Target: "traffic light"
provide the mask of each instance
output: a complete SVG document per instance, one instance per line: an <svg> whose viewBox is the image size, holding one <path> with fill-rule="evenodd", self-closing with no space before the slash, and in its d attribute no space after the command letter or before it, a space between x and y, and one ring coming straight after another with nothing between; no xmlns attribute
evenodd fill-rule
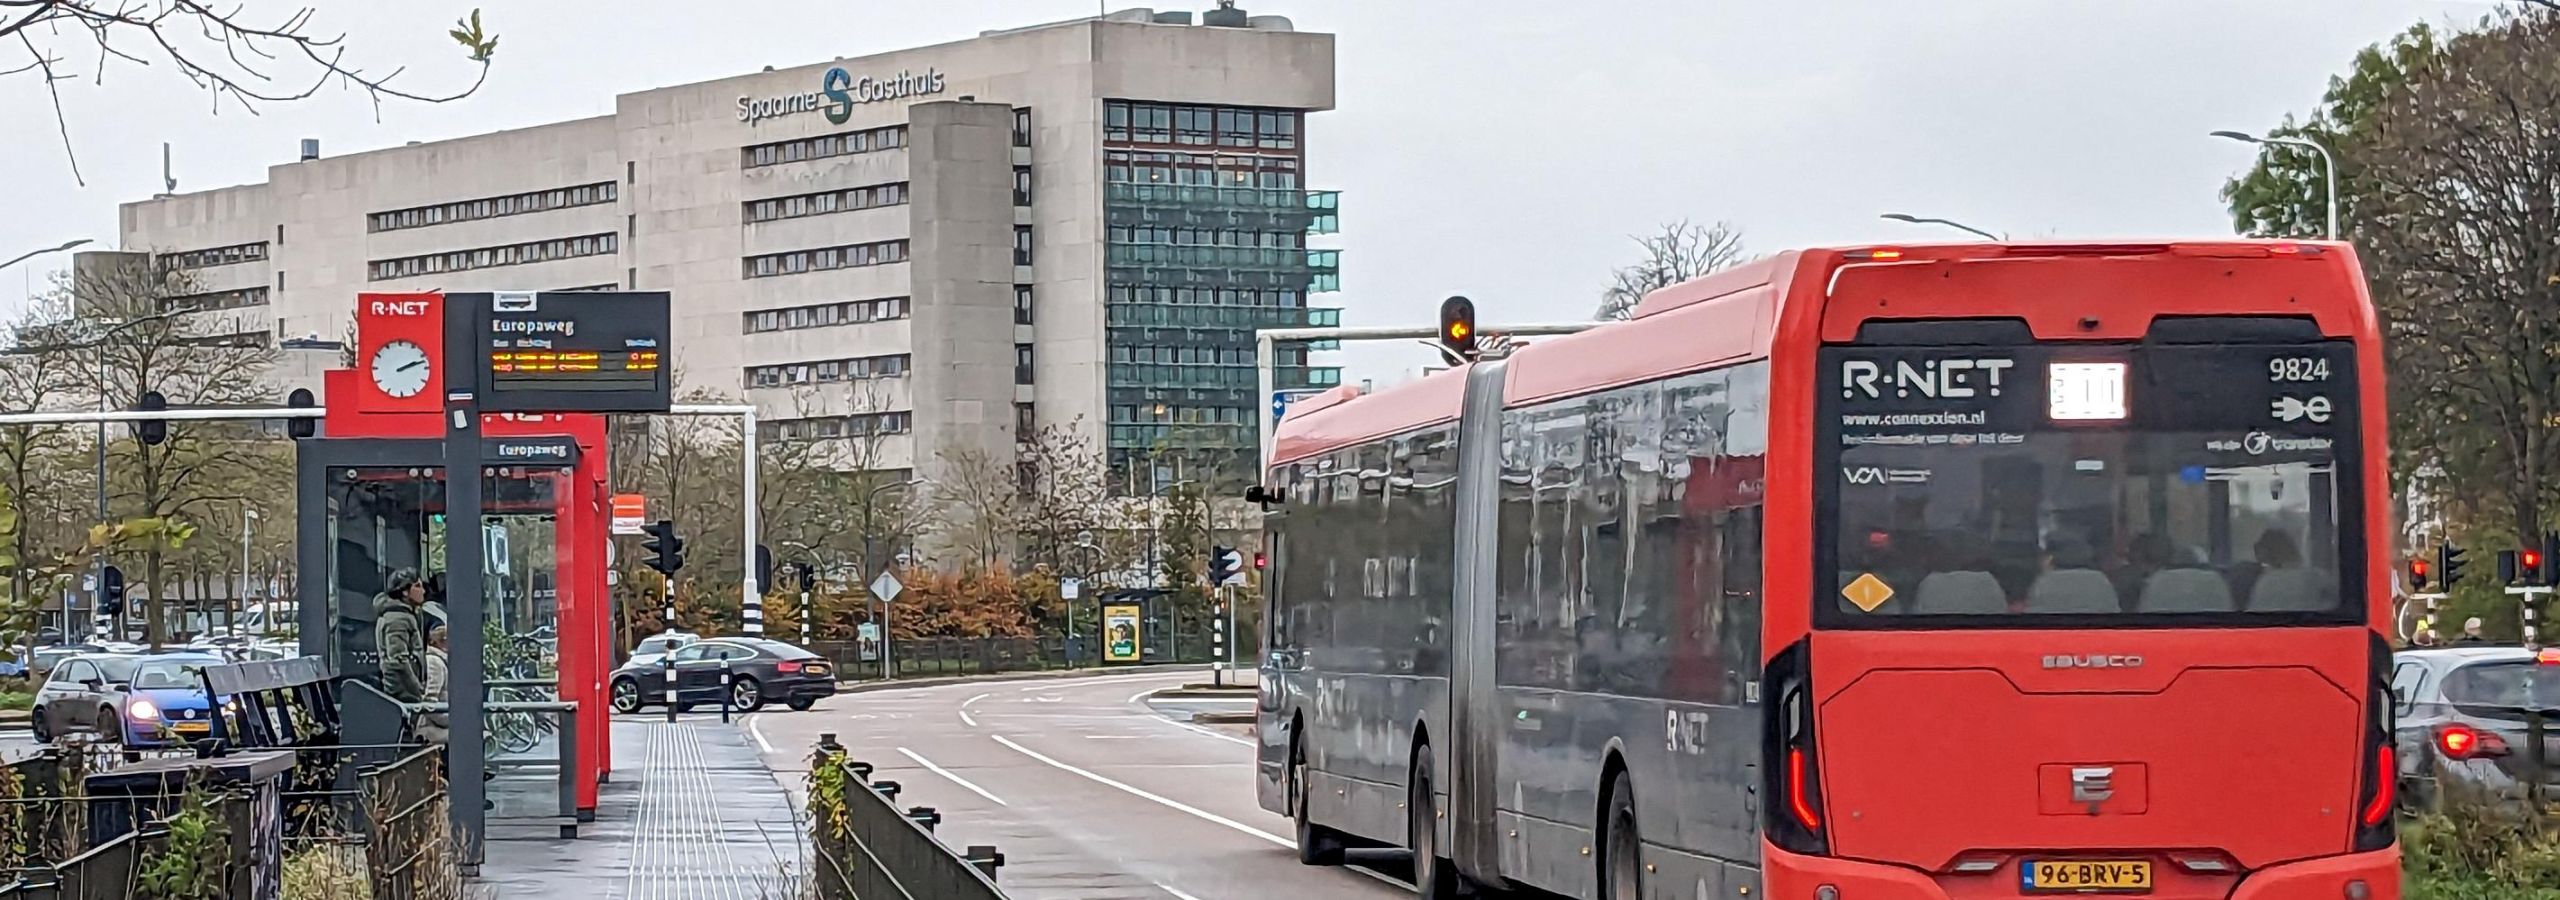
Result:
<svg viewBox="0 0 2560 900"><path fill-rule="evenodd" d="M677 535L675 523L670 520L659 520L643 527L643 531L648 537L642 544L643 549L651 554L645 565L663 575L672 576L683 567L685 560L682 552L686 542Z"/></svg>
<svg viewBox="0 0 2560 900"><path fill-rule="evenodd" d="M2502 584L2512 586L2518 583L2519 571L2519 551L2511 550L2499 551L2496 558L2499 577Z"/></svg>
<svg viewBox="0 0 2560 900"><path fill-rule="evenodd" d="M109 618L123 616L126 599L126 585L124 575L118 567L109 565L102 567L99 577L99 613Z"/></svg>
<svg viewBox="0 0 2560 900"><path fill-rule="evenodd" d="M768 594L773 587L775 571L771 552L769 546L759 543L754 549L754 580L753 585L755 593L760 596Z"/></svg>
<svg viewBox="0 0 2560 900"><path fill-rule="evenodd" d="M2463 549L2447 542L2439 545L2434 575L2441 590L2449 591L2460 581L2465 563Z"/></svg>
<svg viewBox="0 0 2560 900"><path fill-rule="evenodd" d="M1450 296L1440 306L1439 324L1439 339L1444 347L1462 359L1474 359L1477 354L1477 336L1475 310L1471 300L1462 296Z"/></svg>
<svg viewBox="0 0 2560 900"><path fill-rule="evenodd" d="M1208 583L1213 586L1241 583L1243 559L1240 553L1234 548L1222 546L1213 546L1208 568Z"/></svg>
<svg viewBox="0 0 2560 900"><path fill-rule="evenodd" d="M312 438L317 434L318 420L311 418L296 418L288 421L287 429L290 437L296 439ZM287 407L297 409L315 408L318 404L316 398L312 391L306 388L296 388L289 393L286 402Z"/></svg>
<svg viewBox="0 0 2560 900"><path fill-rule="evenodd" d="M798 592L805 594L813 592L816 586L816 570L813 564L804 562L796 565Z"/></svg>
<svg viewBox="0 0 2560 900"><path fill-rule="evenodd" d="M1266 552L1258 551L1253 556L1253 567L1257 572L1267 570L1269 560Z"/></svg>
<svg viewBox="0 0 2560 900"><path fill-rule="evenodd" d="M146 419L135 423L135 432L140 442L146 445L159 445L167 439L167 422L161 419ZM156 412L167 410L167 400L158 391L145 391L137 400L136 407L137 411Z"/></svg>
<svg viewBox="0 0 2560 900"><path fill-rule="evenodd" d="M2424 558L2413 558L2407 561L2411 590L2418 592L2424 592L2429 585L2430 562Z"/></svg>

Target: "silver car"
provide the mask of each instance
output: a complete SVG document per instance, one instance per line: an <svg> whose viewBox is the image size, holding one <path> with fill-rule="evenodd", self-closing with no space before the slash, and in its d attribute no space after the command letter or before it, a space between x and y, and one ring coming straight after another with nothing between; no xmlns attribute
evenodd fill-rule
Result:
<svg viewBox="0 0 2560 900"><path fill-rule="evenodd" d="M2547 797L2560 798L2560 648L2530 651L2518 646L2477 644L2406 650L2396 653L2392 688L2397 705L2397 751L2403 800L2413 805L2429 805L2450 791L2465 787L2491 797L2520 801L2538 766ZM2545 722L2542 752L2537 756L2528 742L2527 709L2538 707Z"/></svg>

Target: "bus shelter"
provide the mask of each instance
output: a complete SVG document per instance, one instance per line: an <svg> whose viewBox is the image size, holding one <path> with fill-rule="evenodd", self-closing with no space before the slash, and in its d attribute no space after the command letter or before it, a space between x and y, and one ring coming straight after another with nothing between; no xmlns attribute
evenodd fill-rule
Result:
<svg viewBox="0 0 2560 900"><path fill-rule="evenodd" d="M427 624L437 626L455 603L478 603L483 625L477 658L464 658L465 642L449 637L448 684L461 683L463 667L478 666L489 700L555 698L578 704L574 799L578 819L591 819L610 756L605 680L613 661L607 584L609 515L603 416L590 414L488 415L483 418L480 522L458 523L446 517L443 424L436 414L367 413L350 405L330 404L320 437L298 443L298 555L301 652L326 658L344 675L380 687L380 655L374 639L375 608L392 573L412 568L428 583ZM501 713L483 717L485 741L450 751L484 753L484 771L502 770L508 762L548 758L558 745L549 720ZM446 548L459 539L481 541L481 597L455 597L444 592ZM396 710L350 700L342 711L349 733L392 734ZM354 370L327 372L329 396L347 396Z"/></svg>

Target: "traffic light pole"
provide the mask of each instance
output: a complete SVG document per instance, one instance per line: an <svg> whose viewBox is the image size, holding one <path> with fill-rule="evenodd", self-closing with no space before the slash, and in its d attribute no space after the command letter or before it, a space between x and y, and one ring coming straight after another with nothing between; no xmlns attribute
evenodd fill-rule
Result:
<svg viewBox="0 0 2560 900"><path fill-rule="evenodd" d="M2542 714L2543 702L2536 692L2538 678L2525 678L2524 704L2528 774L2524 779L2529 811L2538 819L2546 813L2546 723ZM2530 653L2540 654L2537 625L2539 598L2560 589L2547 585L2525 585L2505 588L2507 594L2520 596L2523 647Z"/></svg>
<svg viewBox="0 0 2560 900"><path fill-rule="evenodd" d="M2437 637L2435 623L2439 604L2450 596L2446 593L2436 592L2418 592L2410 595L2412 599L2423 601L2425 605L2422 617L2419 621L2415 636L2420 642L2422 646L2435 644Z"/></svg>

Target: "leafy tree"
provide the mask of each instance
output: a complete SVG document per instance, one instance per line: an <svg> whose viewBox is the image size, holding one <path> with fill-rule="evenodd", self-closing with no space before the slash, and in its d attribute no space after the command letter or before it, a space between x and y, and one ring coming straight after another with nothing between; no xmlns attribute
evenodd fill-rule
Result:
<svg viewBox="0 0 2560 900"><path fill-rule="evenodd" d="M1614 271L1594 317L1605 321L1632 319L1636 306L1645 294L1725 268L1748 259L1740 229L1726 221L1700 226L1685 219L1665 224L1654 234L1632 238L1642 251L1642 260Z"/></svg>
<svg viewBox="0 0 2560 900"><path fill-rule="evenodd" d="M101 83L110 66L127 63L173 71L210 95L217 114L227 102L253 114L264 104L305 100L332 83L364 92L378 107L386 98L440 104L468 97L484 83L499 39L486 31L475 8L447 33L466 53L477 71L473 80L459 91L420 94L394 82L408 67L374 72L352 58L343 37L314 30L315 9L306 6L280 14L255 14L244 4L208 4L186 0L11 0L0 3L0 76L32 76L46 90L54 109L58 133L75 180L80 179L60 84L77 81L85 68Z"/></svg>

